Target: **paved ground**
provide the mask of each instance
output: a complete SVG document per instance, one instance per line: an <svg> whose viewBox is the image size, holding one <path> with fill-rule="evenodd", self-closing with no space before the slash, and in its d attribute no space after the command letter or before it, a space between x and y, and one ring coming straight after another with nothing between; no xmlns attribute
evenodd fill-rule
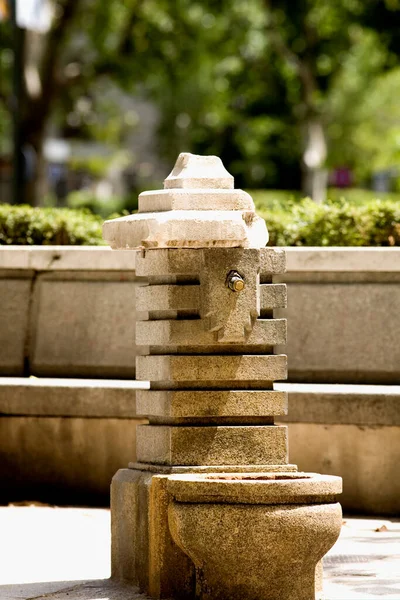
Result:
<svg viewBox="0 0 400 600"><path fill-rule="evenodd" d="M144 600L144 596L136 593L132 588L117 586L107 580L110 574L110 562L109 511L100 509L33 507L0 507L0 600ZM380 600L384 598L400 600L400 523L383 519L352 519L345 519L340 538L325 560L325 600Z"/></svg>
<svg viewBox="0 0 400 600"><path fill-rule="evenodd" d="M388 521L384 519L345 519L340 537L338 541L327 556L324 562L325 583L324 589L327 600L366 600L387 598L393 600L400 600L400 521Z"/></svg>

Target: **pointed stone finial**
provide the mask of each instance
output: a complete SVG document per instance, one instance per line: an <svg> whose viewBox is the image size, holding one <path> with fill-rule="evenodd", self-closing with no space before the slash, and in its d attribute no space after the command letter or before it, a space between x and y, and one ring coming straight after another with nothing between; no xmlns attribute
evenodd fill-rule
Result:
<svg viewBox="0 0 400 600"><path fill-rule="evenodd" d="M164 189L185 188L197 189L201 188L216 189L234 189L234 178L225 168L220 158L216 156L202 156L189 153L180 153L173 169L169 175L164 181Z"/></svg>

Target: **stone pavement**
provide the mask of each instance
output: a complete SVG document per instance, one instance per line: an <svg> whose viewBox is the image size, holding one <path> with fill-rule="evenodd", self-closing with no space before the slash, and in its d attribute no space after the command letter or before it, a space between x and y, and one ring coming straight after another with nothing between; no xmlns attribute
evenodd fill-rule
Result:
<svg viewBox="0 0 400 600"><path fill-rule="evenodd" d="M56 508L37 506L0 507L0 600L144 600L145 596L139 594L129 586L119 586L108 580L110 573L110 513L107 509ZM400 600L400 521L381 518L345 518L340 538L325 559L325 600L380 600L384 598Z"/></svg>
<svg viewBox="0 0 400 600"><path fill-rule="evenodd" d="M344 518L344 522L339 540L328 554L324 562L325 584L324 589L326 600L363 600L389 598L393 600L400 600L400 520L388 520L376 518Z"/></svg>

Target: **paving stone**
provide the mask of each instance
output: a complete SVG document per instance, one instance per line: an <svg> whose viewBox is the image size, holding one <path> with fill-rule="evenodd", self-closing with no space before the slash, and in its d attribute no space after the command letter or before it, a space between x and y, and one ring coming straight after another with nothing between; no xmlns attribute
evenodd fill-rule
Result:
<svg viewBox="0 0 400 600"><path fill-rule="evenodd" d="M0 600L101 600L146 600L146 596L138 593L137 588L113 582L107 579L109 572L109 551L110 537L109 512L105 510L38 507L0 507L0 525L2 533L0 540L0 555L2 563L0 574ZM384 598L396 600L400 599L400 559L399 555L400 523L395 519L345 517L340 537L324 560L324 600L380 600ZM41 578L41 583L32 583L32 573Z"/></svg>

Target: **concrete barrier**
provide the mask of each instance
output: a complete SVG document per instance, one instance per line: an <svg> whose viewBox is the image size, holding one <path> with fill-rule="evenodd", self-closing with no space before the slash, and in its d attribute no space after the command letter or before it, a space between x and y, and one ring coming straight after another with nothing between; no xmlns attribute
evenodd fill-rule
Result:
<svg viewBox="0 0 400 600"><path fill-rule="evenodd" d="M24 500L35 500L48 503L69 504L95 504L106 505L109 500L109 489L111 478L118 469L136 459L136 425L145 422L136 418L136 390L146 388L146 384L134 381L19 378L6 378L0 378L0 478L0 503Z"/></svg>
<svg viewBox="0 0 400 600"><path fill-rule="evenodd" d="M0 307L0 374L11 376L34 375L60 377L134 378L136 352L135 341L135 290L138 280L135 274L135 252L130 251L114 253L109 248L85 247L49 247L0 247L0 292L2 300Z"/></svg>
<svg viewBox="0 0 400 600"><path fill-rule="evenodd" d="M287 272L284 276L276 277L276 281L285 281L288 286L288 307L285 313L288 320L288 345L278 350L288 352L289 381L297 382L328 383L400 384L400 271L400 248L287 248Z"/></svg>
<svg viewBox="0 0 400 600"><path fill-rule="evenodd" d="M397 515L400 511L400 481L397 474L400 460L400 386L377 385L311 384L277 384L276 388L288 392L289 400L288 417L280 419L289 425L289 459L305 471L323 471L328 474L340 475L343 479L343 493L340 499L345 510L356 513Z"/></svg>

